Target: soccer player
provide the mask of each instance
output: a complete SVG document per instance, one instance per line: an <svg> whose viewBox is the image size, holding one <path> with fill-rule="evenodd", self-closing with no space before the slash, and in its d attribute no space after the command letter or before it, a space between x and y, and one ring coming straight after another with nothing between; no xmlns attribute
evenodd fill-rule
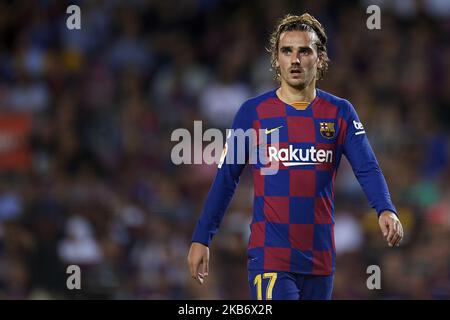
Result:
<svg viewBox="0 0 450 320"><path fill-rule="evenodd" d="M377 212L381 231L390 247L398 246L403 236L403 230L390 196L386 182L359 118L352 104L348 101L316 88L316 81L322 77L328 68L327 39L324 29L314 17L306 13L300 16L287 15L277 25L270 39L272 66L280 83L280 87L245 102L236 114L232 129L247 129L264 130L268 143L262 143L260 139L254 144L248 144L247 148L264 148L270 164L277 163L278 169L275 174L264 174L263 170L266 166L258 162L251 164L254 186L254 206L248 250L248 270L250 290L253 299L331 299L335 266L334 221L334 182L342 154L346 156L371 206ZM242 171L246 164L235 161L221 161L216 175L193 235L188 260L191 276L202 284L209 271L209 245L219 226L237 185ZM278 137L278 143L269 140L276 133ZM247 164L251 150L244 155ZM226 140L234 139L233 134Z"/></svg>

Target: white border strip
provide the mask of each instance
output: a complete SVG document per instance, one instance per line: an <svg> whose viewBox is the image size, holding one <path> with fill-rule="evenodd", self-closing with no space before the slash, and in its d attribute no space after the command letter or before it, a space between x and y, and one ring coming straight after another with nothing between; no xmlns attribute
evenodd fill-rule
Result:
<svg viewBox="0 0 450 320"><path fill-rule="evenodd" d="M306 165L313 165L322 164L322 163L306 162L283 162L283 165L285 166L289 166Z"/></svg>

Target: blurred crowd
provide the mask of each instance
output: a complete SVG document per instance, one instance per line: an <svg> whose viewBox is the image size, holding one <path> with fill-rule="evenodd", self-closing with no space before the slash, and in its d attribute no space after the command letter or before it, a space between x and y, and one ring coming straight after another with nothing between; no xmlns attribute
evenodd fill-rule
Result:
<svg viewBox="0 0 450 320"><path fill-rule="evenodd" d="M343 160L336 182L336 227L337 264L334 299L450 299L450 2L446 0L354 1L295 1L181 0L177 1L111 0L71 1L44 0L0 2L0 261L0 299L249 299L246 259L253 191L250 175L246 170L211 249L211 272L206 286L198 286L189 276L186 261L191 235L216 170L216 165L174 165L171 161L171 132L178 127L193 131L194 120L203 120L203 128L228 128L242 101L275 87L267 48L269 35L277 20L287 13L311 12L324 25L329 38L330 70L318 87L350 100L357 110L383 170L406 233L400 248L390 249L381 235L375 212L370 209L348 163ZM381 30L366 29L367 5L378 4L381 9ZM68 30L66 8L73 3L81 7L81 30ZM67 266L80 265L82 290L67 290ZM366 285L369 265L381 267L381 290L369 290Z"/></svg>

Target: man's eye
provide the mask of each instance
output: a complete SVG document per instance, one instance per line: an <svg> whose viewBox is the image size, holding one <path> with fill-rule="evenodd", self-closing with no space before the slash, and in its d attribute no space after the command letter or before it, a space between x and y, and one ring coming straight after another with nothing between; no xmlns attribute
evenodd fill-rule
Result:
<svg viewBox="0 0 450 320"><path fill-rule="evenodd" d="M287 54L291 52L291 50L286 48L282 48L284 49L281 49L281 51L283 54Z"/></svg>
<svg viewBox="0 0 450 320"><path fill-rule="evenodd" d="M308 49L303 49L299 51L301 52L300 53L303 55L308 55L312 52Z"/></svg>

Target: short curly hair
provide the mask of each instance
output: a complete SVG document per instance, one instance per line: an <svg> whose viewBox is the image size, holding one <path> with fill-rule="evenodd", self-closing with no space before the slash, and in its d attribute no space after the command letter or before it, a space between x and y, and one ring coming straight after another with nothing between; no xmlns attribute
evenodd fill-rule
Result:
<svg viewBox="0 0 450 320"><path fill-rule="evenodd" d="M292 31L305 31L314 32L317 36L318 40L316 44L318 55L322 62L319 68L318 67L316 78L318 80L322 79L328 69L328 65L330 61L328 57L326 45L327 43L327 37L324 29L320 22L310 14L305 13L299 16L288 14L281 19L270 36L268 52L271 54L271 67L276 72L275 78L279 81L279 72L276 63L278 56L279 42L280 36L283 32Z"/></svg>

